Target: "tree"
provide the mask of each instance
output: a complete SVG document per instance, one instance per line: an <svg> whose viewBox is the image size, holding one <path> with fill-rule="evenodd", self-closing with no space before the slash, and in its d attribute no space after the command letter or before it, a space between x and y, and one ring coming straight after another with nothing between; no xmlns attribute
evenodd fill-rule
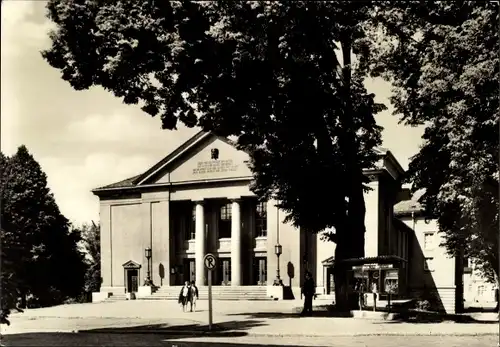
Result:
<svg viewBox="0 0 500 347"><path fill-rule="evenodd" d="M363 7L350 2L271 2L253 1L235 2L215 1L211 2L123 1L105 2L88 0L84 1L48 1L48 16L58 27L51 33L52 47L41 54L52 67L61 70L63 79L78 91L98 84L129 104L140 104L145 113L161 118L163 129L175 129L178 120L189 127L197 126L223 136L235 136L237 146L250 154L252 171L255 179L252 189L262 199L274 199L287 214L286 220L301 228L314 233L333 227L336 232L327 236L337 243L336 260L364 256L365 206L363 194L366 180L362 170L372 166L376 157L373 148L381 143L379 128L373 116L385 107L374 102L374 95L367 93L363 85L371 57L367 42L371 39L370 26L374 21L372 2L366 2ZM337 266L335 290L345 290L345 269ZM340 46L344 65L339 64L335 51ZM319 190L328 198L317 204ZM350 62L353 52L358 58L357 63Z"/></svg>
<svg viewBox="0 0 500 347"><path fill-rule="evenodd" d="M18 297L18 289L19 285L17 275L19 268L19 264L13 259L18 251L18 241L16 240L15 233L8 231L4 217L5 188L8 183L7 178L9 175L8 159L4 154L0 152L0 226L1 258L2 268L0 274L0 297L1 303L0 324L10 324L8 318L12 308L16 308Z"/></svg>
<svg viewBox="0 0 500 347"><path fill-rule="evenodd" d="M18 287L19 295L23 300L22 307L26 306L26 298L29 294L41 305L50 305L60 303L67 297L79 294L83 285L84 271L83 255L77 249L79 234L70 232L70 223L61 213L47 185L46 175L25 146L20 146L16 154L6 160L7 165L3 173L2 186L2 234L7 246L2 261L8 264L15 264L13 269Z"/></svg>
<svg viewBox="0 0 500 347"><path fill-rule="evenodd" d="M490 279L498 278L499 270L498 233L499 193L499 120L498 85L499 75L498 6L492 2L461 2L421 2L394 8L386 19L391 25L392 30L386 33L386 38L404 32L390 45L379 46L378 65L373 67L372 72L379 74L391 82L394 87L392 102L395 107L395 113L401 115L401 121L411 126L425 124L424 143L418 154L412 158L407 179L413 182L413 190L426 189L421 199L429 215L437 218L440 230L445 236L445 244L450 254L461 257L465 255L474 259ZM403 25L401 18L413 26Z"/></svg>
<svg viewBox="0 0 500 347"><path fill-rule="evenodd" d="M82 236L83 246L85 250L86 256L87 270L85 276L85 292L98 292L101 284L100 259L100 226L92 222L92 225L85 224L79 229Z"/></svg>

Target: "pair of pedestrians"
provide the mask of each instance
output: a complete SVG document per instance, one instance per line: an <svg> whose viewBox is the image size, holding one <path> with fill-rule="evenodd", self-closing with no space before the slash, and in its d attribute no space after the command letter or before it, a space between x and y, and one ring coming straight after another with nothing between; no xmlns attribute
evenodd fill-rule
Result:
<svg viewBox="0 0 500 347"><path fill-rule="evenodd" d="M197 286L196 286L194 281L190 282L186 281L180 292L178 301L182 306L183 312L186 312L187 306L189 302L190 306L190 312L193 312L193 309L196 310L196 302L199 297L199 294Z"/></svg>

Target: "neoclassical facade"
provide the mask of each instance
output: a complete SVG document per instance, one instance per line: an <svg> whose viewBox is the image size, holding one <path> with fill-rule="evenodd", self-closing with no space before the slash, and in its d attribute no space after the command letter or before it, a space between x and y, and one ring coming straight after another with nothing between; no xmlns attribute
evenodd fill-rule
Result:
<svg viewBox="0 0 500 347"><path fill-rule="evenodd" d="M285 215L275 205L274 201L259 202L249 188L252 176L247 164L249 159L247 153L237 150L230 140L205 132L199 132L155 165L137 176L93 190L100 200L102 296L96 293L95 299L106 297L111 293L138 292L145 282L148 266L145 249L151 248L150 267L151 279L155 285L164 288L179 286L185 281L194 281L201 287L207 284L207 275L203 262L204 254L211 253L217 257L217 267L213 273L213 285L237 288L244 286L267 287L269 295L276 295L273 283L279 270L284 287L296 298L300 298L300 289L306 269L314 274L318 294L331 294L333 290L332 266L334 262L335 244L321 240L321 235L312 235L283 222ZM364 173L370 178L371 190L365 194L366 210L365 259L353 260L353 269L371 263L385 263L385 267L398 269L397 273L384 275L387 282L394 275L399 284L400 297L406 295L423 275L422 264L411 263L412 249L420 246L415 241L415 230L394 214L394 206L402 202L400 178L404 171L389 150L378 149L380 158L375 168ZM281 253L278 258L274 252L277 244L281 245ZM404 216L404 208L396 211ZM318 204L322 196L318 191ZM382 278L376 282L383 286Z"/></svg>

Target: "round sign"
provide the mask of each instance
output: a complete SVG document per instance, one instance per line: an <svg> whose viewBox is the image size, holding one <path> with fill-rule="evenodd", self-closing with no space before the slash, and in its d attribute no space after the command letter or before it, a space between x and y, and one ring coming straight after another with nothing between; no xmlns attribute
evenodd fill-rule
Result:
<svg viewBox="0 0 500 347"><path fill-rule="evenodd" d="M212 254L209 253L205 255L204 260L204 264L207 270L213 270L216 266L216 257Z"/></svg>

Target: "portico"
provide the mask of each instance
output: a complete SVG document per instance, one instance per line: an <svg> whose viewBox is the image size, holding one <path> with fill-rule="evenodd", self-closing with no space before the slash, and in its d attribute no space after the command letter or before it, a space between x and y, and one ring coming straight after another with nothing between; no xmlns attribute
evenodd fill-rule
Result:
<svg viewBox="0 0 500 347"><path fill-rule="evenodd" d="M229 285L233 286L267 284L260 279L253 278L254 271L248 271L245 266L256 266L254 246L257 242L266 243L265 231L258 228L257 234L252 221L266 219L266 215L258 214L259 202L253 197L246 198L226 198L171 202L172 209L171 224L173 247L176 251L171 260L174 271L171 280L171 285L180 285L185 281L195 281L199 285L206 285L206 271L204 270L203 259L206 253L215 254L219 259L217 271L213 280L215 285ZM263 252L259 252L259 259L262 258ZM264 259L268 250L264 250Z"/></svg>
<svg viewBox="0 0 500 347"><path fill-rule="evenodd" d="M284 213L279 213L274 201L259 201L249 188L253 178L248 165L248 154L235 148L231 141L205 132L200 132L179 147L158 163L140 175L92 191L100 198L102 293L124 293L132 287L127 283L132 280L142 286L144 282L142 278L130 279L124 275L122 264L130 261L146 269L148 265L143 253L146 247L151 248L151 277L155 285L166 288L182 285L186 281L195 281L200 288L207 284L207 274L203 264L203 257L208 253L213 253L218 257L217 267L213 275L213 285L231 288L246 286L272 287L278 264L274 250L278 233L283 250L280 260L281 269L289 269L286 283L298 298L305 268L302 260L307 251L305 245L311 244L313 237L283 221Z"/></svg>

